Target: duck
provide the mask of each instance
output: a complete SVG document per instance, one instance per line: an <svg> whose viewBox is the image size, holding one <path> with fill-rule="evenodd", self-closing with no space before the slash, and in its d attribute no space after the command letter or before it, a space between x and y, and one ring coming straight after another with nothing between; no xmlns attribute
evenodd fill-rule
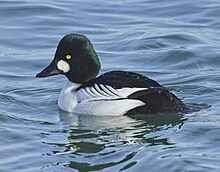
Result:
<svg viewBox="0 0 220 172"><path fill-rule="evenodd" d="M58 107L67 112L79 114L104 115L110 115L115 116L139 114L155 114L177 112L184 112L188 107L178 98L171 92L175 89L162 86L157 82L144 75L129 71L116 70L107 72L98 76L101 66L99 58L90 40L84 35L72 33L63 37L58 44L53 60L46 68L36 75L36 77L40 78L52 76L60 74L66 76L67 80L60 92L58 99Z"/></svg>

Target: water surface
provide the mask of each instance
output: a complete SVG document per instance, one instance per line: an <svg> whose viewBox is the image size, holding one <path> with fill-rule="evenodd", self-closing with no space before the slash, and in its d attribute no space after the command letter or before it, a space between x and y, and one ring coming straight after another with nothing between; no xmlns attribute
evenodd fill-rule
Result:
<svg viewBox="0 0 220 172"><path fill-rule="evenodd" d="M0 0L0 62L1 66L0 75L1 79L0 90L0 171L4 172L13 171L98 171L215 171L219 171L220 150L219 146L220 118L220 105L219 101L220 93L220 29L220 2L215 0L181 1L158 1L144 0L130 1L132 0L105 2L100 0L86 1L24 0L8 1ZM182 90L174 93L186 103L211 105L210 108L180 116L168 114L157 116L153 115L128 117L124 116L118 117L80 115L65 113L57 108L57 99L60 90L65 81L65 77L59 76L36 80L35 75L45 67L52 59L59 40L67 33L77 33L87 35L93 43L102 63L102 69L100 73L119 69L138 72L156 80L163 85Z"/></svg>

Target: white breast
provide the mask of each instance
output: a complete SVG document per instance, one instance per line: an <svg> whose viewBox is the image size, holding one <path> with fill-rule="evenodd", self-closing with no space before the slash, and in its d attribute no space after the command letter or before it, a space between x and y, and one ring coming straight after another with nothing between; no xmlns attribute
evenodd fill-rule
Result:
<svg viewBox="0 0 220 172"><path fill-rule="evenodd" d="M139 106L145 105L145 103L139 100L127 99L126 100L127 96L137 91L143 90L147 88L129 88L115 89L110 86L100 84L96 84L92 87L86 87L81 89L77 91L75 90L81 85L68 82L67 83L63 88L61 91L58 102L58 106L62 109L69 112L73 112L81 114L105 115L110 115L119 116L124 114L131 109L132 109Z"/></svg>
<svg viewBox="0 0 220 172"><path fill-rule="evenodd" d="M67 82L62 89L59 95L58 102L58 104L59 108L60 108L65 111L69 112L73 112L75 107L76 107L77 103L77 99L75 95L76 94L73 94L74 91L79 87L80 87L81 84L71 83L73 82L68 81Z"/></svg>

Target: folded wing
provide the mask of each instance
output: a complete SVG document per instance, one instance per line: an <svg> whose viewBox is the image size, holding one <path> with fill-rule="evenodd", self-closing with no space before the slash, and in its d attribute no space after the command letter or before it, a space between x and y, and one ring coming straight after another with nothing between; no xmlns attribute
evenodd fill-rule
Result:
<svg viewBox="0 0 220 172"><path fill-rule="evenodd" d="M145 76L138 74L130 72L118 71L113 71L102 75L89 81L85 83L76 91L78 104L76 110L82 109L87 112L93 114L105 114L113 115L119 113L119 114L132 113L152 113L174 111L178 111L182 110L187 107L173 94L169 92L174 89L170 88L166 88L162 86L155 81L150 79Z"/></svg>

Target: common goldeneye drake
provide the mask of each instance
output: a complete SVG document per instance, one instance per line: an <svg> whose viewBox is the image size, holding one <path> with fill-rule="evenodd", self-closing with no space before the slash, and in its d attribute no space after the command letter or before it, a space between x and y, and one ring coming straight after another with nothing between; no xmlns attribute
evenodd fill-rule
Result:
<svg viewBox="0 0 220 172"><path fill-rule="evenodd" d="M58 45L53 61L42 71L35 76L38 77L46 77L59 74L65 75L68 79L61 91L58 100L58 106L63 110L69 112L73 112L81 114L106 115L116 115L143 114L152 113L175 112L183 111L187 109L186 105L179 99L175 95L170 92L173 89L164 87L155 81L143 75L131 72L123 71L111 71L96 77L98 75L101 65L98 57L89 39L85 36L77 34L68 34L62 38Z"/></svg>

